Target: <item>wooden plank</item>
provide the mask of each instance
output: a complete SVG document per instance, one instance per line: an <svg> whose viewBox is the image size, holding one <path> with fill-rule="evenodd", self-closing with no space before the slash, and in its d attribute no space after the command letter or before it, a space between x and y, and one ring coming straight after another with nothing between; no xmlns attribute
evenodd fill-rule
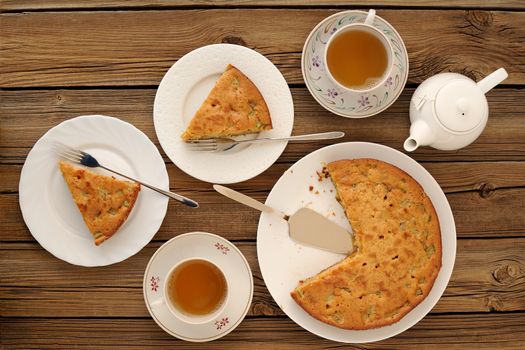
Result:
<svg viewBox="0 0 525 350"><path fill-rule="evenodd" d="M89 114L103 114L117 117L134 125L141 130L160 148L153 126L152 111L155 89L111 90L52 90L0 91L0 162L5 163L22 163L33 144L50 128L75 116ZM491 91L488 95L491 113L486 127L481 136L472 145L457 151L440 151L426 147L420 149L410 155L418 161L448 161L475 160L479 161L502 160L525 160L525 123L521 122L525 119L525 89L504 88ZM403 142L408 136L410 123L408 117L409 101L415 89L411 88L405 89L400 98L388 109L376 117L361 119L351 119L335 116L317 104L306 88L291 88L296 111L293 134L298 134L336 130L346 131L347 136L341 141L364 141L380 143L401 150ZM330 143L331 142L299 143L289 144L279 161L284 162L294 162L308 153Z"/></svg>
<svg viewBox="0 0 525 350"><path fill-rule="evenodd" d="M504 236L508 234L513 235L512 232L522 232L525 227L525 216L517 214L525 208L525 188L507 189L496 191L481 192L480 194L472 192L451 194L447 196L449 202L455 219L456 227L459 236L473 237L477 235L473 232L485 231L479 226L490 227L499 227L498 231ZM514 220L513 216L521 217ZM510 220L505 223L500 220Z"/></svg>
<svg viewBox="0 0 525 350"><path fill-rule="evenodd" d="M136 255L121 263L112 266L88 269L70 265L55 258L36 244L7 243L3 245L1 250L0 270L2 277L0 288L0 317L144 317L148 316L142 295L142 282L145 266L160 244L152 243ZM433 313L460 312L525 311L525 258L522 253L525 249L525 238L493 239L459 240L454 272L444 295L432 311ZM268 293L262 278L257 260L255 243L241 242L236 244L245 255L252 269L255 284L253 303L248 315L257 316L284 315Z"/></svg>
<svg viewBox="0 0 525 350"><path fill-rule="evenodd" d="M525 233L525 215L518 215L525 207L525 188L514 188L495 190L485 188L480 192L464 192L452 193L447 195L455 219L457 234L459 238L478 237L523 237ZM153 240L167 240L174 236L185 232L198 231L204 231L217 233L229 239L255 239L260 214L256 211L243 205L234 202L214 192L191 192L191 197L200 202L200 208L195 210L176 203L171 203L163 223ZM24 222L18 204L18 196L14 194L0 194L0 200L1 224L3 229L0 233L0 241L34 241ZM255 198L262 200L267 197L267 192L247 192ZM228 216L228 220L223 219Z"/></svg>
<svg viewBox="0 0 525 350"><path fill-rule="evenodd" d="M340 8L373 7L419 7L440 8L444 7L473 8L522 9L524 5L518 0L498 0L490 1L468 0L442 0L438 2L430 0L419 0L407 2L406 0L367 0L353 1L351 4L345 1L335 0L235 0L179 0L175 2L171 0L156 0L152 1L136 0L78 0L73 3L68 0L55 0L42 2L37 0L1 0L0 7L4 11L61 10L73 9L77 10L82 9L88 10L132 8L145 9L154 8L158 9L179 7L183 8L190 7L253 7L260 6L283 7L300 7L333 6Z"/></svg>
<svg viewBox="0 0 525 350"><path fill-rule="evenodd" d="M68 319L7 319L2 322L3 345L11 349L107 349L157 349L162 348L195 349L195 344L176 340L157 326L152 319L92 319L88 320ZM394 348L413 349L521 349L525 339L524 314L461 315L431 315L419 322L416 326L393 338L378 342L366 344L352 344L351 349L390 349ZM205 349L246 349L250 348L280 350L311 349L333 349L337 344L307 332L288 319L259 319L248 318L241 323L238 328L220 340L205 344Z"/></svg>
<svg viewBox="0 0 525 350"><path fill-rule="evenodd" d="M67 264L55 258L35 244L7 244L2 247L2 258L0 262L0 270L3 276L0 288L0 316L71 317L116 317L144 317L149 315L144 303L142 293L142 282L145 266L160 244L151 242L145 249L124 262L111 266L89 269ZM250 315L276 315L283 314L273 301L264 284L257 262L255 243L236 243L248 259L254 275L254 300L250 310ZM30 262L35 265L31 272L24 267ZM49 312L44 305L54 308L55 312Z"/></svg>
<svg viewBox="0 0 525 350"><path fill-rule="evenodd" d="M1 15L0 30L2 37L0 44L0 87L52 86L113 86L156 85L170 66L184 54L203 45L224 42L241 43L264 54L277 65L289 83L298 84L303 82L300 69L300 58L305 38L316 24L337 11L322 9L213 9L207 10L60 12L5 13ZM378 14L393 24L405 40L410 59L409 83L417 83L434 74L445 71L462 72L478 80L499 67L504 67L511 73L505 84L525 84L525 53L521 46L525 38L525 12L442 10L400 10L379 9ZM286 35L281 34L286 27Z"/></svg>
<svg viewBox="0 0 525 350"><path fill-rule="evenodd" d="M505 161L501 162L427 162L421 163L423 167L427 169L440 185L446 194L473 191L485 196L494 190L515 187L525 187L525 162L512 162ZM279 163L273 165L266 171L255 178L229 186L243 192L250 193L262 201L279 178L293 163ZM172 164L167 164L168 175L170 179L170 188L174 191L190 196L197 191L207 195L214 192L210 184L191 177ZM0 194L17 193L22 165L16 164L0 164L0 176L3 180L0 184Z"/></svg>

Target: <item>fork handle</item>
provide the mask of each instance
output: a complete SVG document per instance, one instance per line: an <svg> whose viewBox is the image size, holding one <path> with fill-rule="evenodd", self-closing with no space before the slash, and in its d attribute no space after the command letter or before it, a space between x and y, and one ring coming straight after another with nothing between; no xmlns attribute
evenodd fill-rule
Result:
<svg viewBox="0 0 525 350"><path fill-rule="evenodd" d="M198 208L199 204L195 201L181 195L168 191L163 190L154 186L148 184L138 180L131 177L99 164L100 167L106 170L140 184L145 187L162 194L168 197L176 200L190 207L194 208Z"/></svg>
<svg viewBox="0 0 525 350"><path fill-rule="evenodd" d="M335 139L344 137L345 133L338 131L333 132L329 132L309 134L277 138L262 138L258 139L237 141L239 143L260 143L272 141L303 141L320 140L324 140Z"/></svg>

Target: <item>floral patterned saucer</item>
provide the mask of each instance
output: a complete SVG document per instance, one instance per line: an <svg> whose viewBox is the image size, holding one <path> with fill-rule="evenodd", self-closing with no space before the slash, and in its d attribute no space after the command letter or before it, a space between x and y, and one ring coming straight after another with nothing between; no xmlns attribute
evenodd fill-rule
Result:
<svg viewBox="0 0 525 350"><path fill-rule="evenodd" d="M344 117L353 118L365 118L379 113L387 108L398 98L406 83L408 76L408 56L405 45L396 30L387 22L379 16L375 16L374 26L382 31L392 44L393 52L393 67L390 75L380 88L368 92L358 93L343 91L334 84L327 75L324 61L324 52L327 41L334 32L341 27L355 22L360 23L364 22L368 12L351 10L338 13L326 18L315 27L308 37L303 48L301 65L304 80L311 94L323 107L331 112Z"/></svg>
<svg viewBox="0 0 525 350"><path fill-rule="evenodd" d="M245 317L251 304L253 293L253 280L250 267L244 256L237 247L227 240L214 234L202 232L193 232L180 235L173 238L160 247L151 258L146 269L143 282L143 290L145 302L149 312L157 324L169 334L183 340L195 342L205 342L220 338L235 329ZM164 290L165 278L172 267L181 261L189 258L204 258L213 262L224 272L228 286L228 295L225 306L215 318L208 322L200 324L189 324L174 316L169 310L164 299Z"/></svg>

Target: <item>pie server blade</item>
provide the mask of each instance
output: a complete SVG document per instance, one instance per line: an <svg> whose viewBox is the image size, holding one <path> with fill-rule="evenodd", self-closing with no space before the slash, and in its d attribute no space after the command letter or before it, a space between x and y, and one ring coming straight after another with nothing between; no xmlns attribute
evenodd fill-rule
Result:
<svg viewBox="0 0 525 350"><path fill-rule="evenodd" d="M312 209L306 208L300 208L297 212L290 216L288 220L289 224L289 235L294 241L325 250L336 253L344 254L348 254L353 251L352 235L345 229Z"/></svg>
<svg viewBox="0 0 525 350"><path fill-rule="evenodd" d="M289 227L289 235L295 241L306 245L336 253L343 254L348 254L353 251L352 235L346 230L327 218L311 209L307 208L301 208L297 212L290 216L284 214L252 198L241 193L221 185L214 185L213 187L216 191L229 198L243 204L263 212L275 214L288 221Z"/></svg>

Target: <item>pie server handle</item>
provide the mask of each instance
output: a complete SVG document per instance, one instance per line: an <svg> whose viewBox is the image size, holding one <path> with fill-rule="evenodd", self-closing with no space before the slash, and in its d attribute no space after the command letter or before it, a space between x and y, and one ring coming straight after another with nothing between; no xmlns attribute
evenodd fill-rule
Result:
<svg viewBox="0 0 525 350"><path fill-rule="evenodd" d="M233 200L245 205L262 212L276 214L286 220L288 219L288 216L248 196L227 187L220 185L213 185L213 187L217 192Z"/></svg>

